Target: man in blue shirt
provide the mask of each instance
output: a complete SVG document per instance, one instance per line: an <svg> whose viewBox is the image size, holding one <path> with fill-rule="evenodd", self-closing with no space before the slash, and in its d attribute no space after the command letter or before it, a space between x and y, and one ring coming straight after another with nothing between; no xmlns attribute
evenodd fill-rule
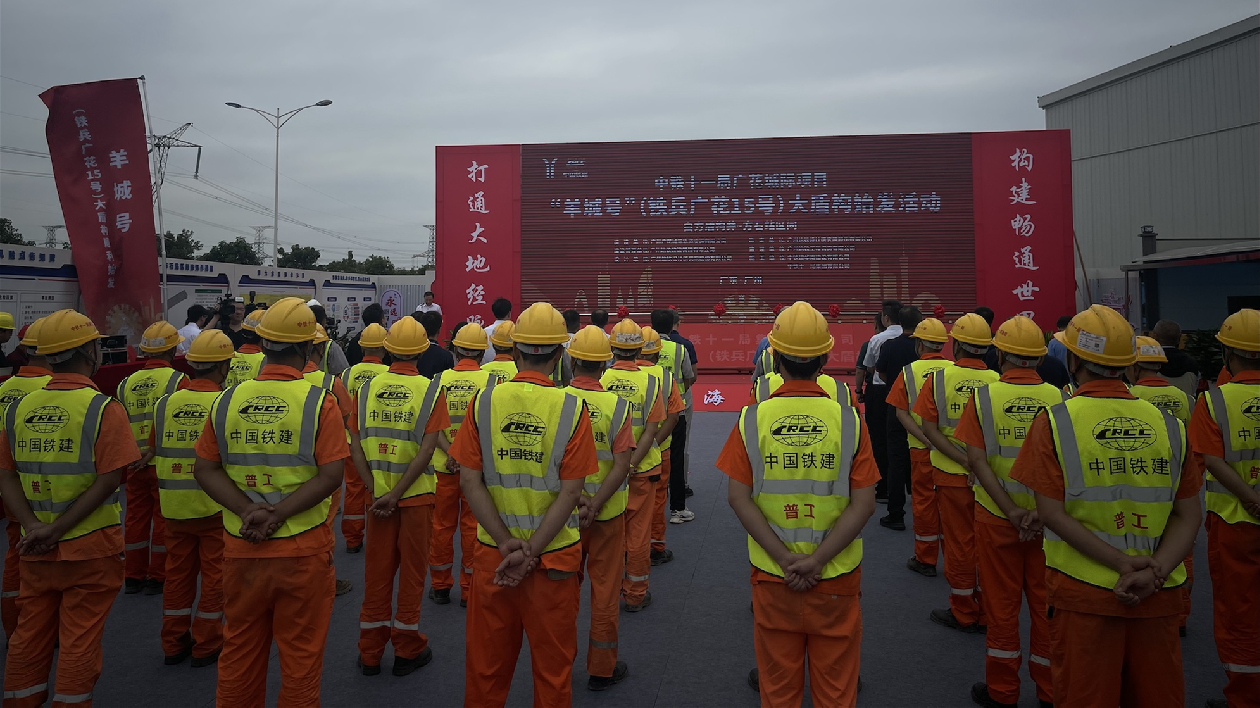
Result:
<svg viewBox="0 0 1260 708"><path fill-rule="evenodd" d="M1066 365L1067 350L1064 344L1056 337L1052 337L1048 344L1048 349L1047 356L1057 358ZM1058 319L1056 324L1057 332L1063 332L1071 320L1071 316L1064 315Z"/></svg>

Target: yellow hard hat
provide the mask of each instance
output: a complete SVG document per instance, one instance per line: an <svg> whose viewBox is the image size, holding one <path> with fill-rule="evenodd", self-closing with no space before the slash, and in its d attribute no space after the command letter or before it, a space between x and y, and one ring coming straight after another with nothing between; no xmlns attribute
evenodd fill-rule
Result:
<svg viewBox="0 0 1260 708"><path fill-rule="evenodd" d="M620 321L613 327L610 339L612 348L631 350L641 349L644 345L643 329L628 317Z"/></svg>
<svg viewBox="0 0 1260 708"><path fill-rule="evenodd" d="M948 334L945 325L939 319L932 317L924 319L918 324L911 337L930 342L943 343L948 340Z"/></svg>
<svg viewBox="0 0 1260 708"><path fill-rule="evenodd" d="M569 341L569 334L562 314L548 302L537 302L521 313L516 322L512 337L514 343L539 346L558 345Z"/></svg>
<svg viewBox="0 0 1260 708"><path fill-rule="evenodd" d="M607 362L612 358L611 344L607 335L602 329L593 325L587 325L577 333L568 348L568 352L571 357L585 361Z"/></svg>
<svg viewBox="0 0 1260 708"><path fill-rule="evenodd" d="M968 313L956 320L950 332L950 336L957 341L978 346L986 347L992 344L992 335L990 327L986 320L981 315L974 313Z"/></svg>
<svg viewBox="0 0 1260 708"><path fill-rule="evenodd" d="M139 347L141 351L148 353L159 353L170 349L187 339L180 335L174 326L165 321L159 321L150 325L143 334Z"/></svg>
<svg viewBox="0 0 1260 708"><path fill-rule="evenodd" d="M496 325L490 337L491 342L494 346L504 348L509 348L513 346L513 340L512 335L515 328L515 323L510 320L505 320Z"/></svg>
<svg viewBox="0 0 1260 708"><path fill-rule="evenodd" d="M1046 355L1048 350L1043 333L1033 320L1021 315L1017 315L1002 323L993 337L992 342L1001 351L1024 357L1034 358Z"/></svg>
<svg viewBox="0 0 1260 708"><path fill-rule="evenodd" d="M221 329L210 329L204 331L195 338L189 348L186 359L191 362L220 362L233 358L235 353L232 341Z"/></svg>
<svg viewBox="0 0 1260 708"><path fill-rule="evenodd" d="M478 350L483 351L488 348L487 338L484 330L481 325L474 322L470 322L461 327L456 336L453 342L455 347L468 350Z"/></svg>
<svg viewBox="0 0 1260 708"><path fill-rule="evenodd" d="M325 328L317 323L314 336L312 342L317 345L324 343L329 341L329 337Z"/></svg>
<svg viewBox="0 0 1260 708"><path fill-rule="evenodd" d="M268 308L256 328L256 332L261 338L280 343L298 343L311 341L315 338L317 325L314 314L308 305L299 299L291 297L280 300Z"/></svg>
<svg viewBox="0 0 1260 708"><path fill-rule="evenodd" d="M401 356L411 356L423 353L430 345L427 332L421 323L412 317L403 317L392 325L384 341L383 345L390 353ZM370 325L377 328L384 329L379 325Z"/></svg>
<svg viewBox="0 0 1260 708"><path fill-rule="evenodd" d="M12 313L0 311L0 329L9 330L15 329L15 321Z"/></svg>
<svg viewBox="0 0 1260 708"><path fill-rule="evenodd" d="M805 301L798 301L780 311L768 336L770 346L781 354L804 359L811 359L827 353L834 347L834 339L822 314Z"/></svg>
<svg viewBox="0 0 1260 708"><path fill-rule="evenodd" d="M37 355L44 356L70 350L102 337L93 322L86 316L72 309L63 309L47 316L41 328Z"/></svg>
<svg viewBox="0 0 1260 708"><path fill-rule="evenodd" d="M1216 338L1224 345L1238 351L1260 353L1260 311L1248 308L1244 308L1226 318Z"/></svg>
<svg viewBox="0 0 1260 708"><path fill-rule="evenodd" d="M1137 353L1137 363L1165 363L1168 361L1167 356L1159 342L1152 337L1142 336L1136 337Z"/></svg>
<svg viewBox="0 0 1260 708"><path fill-rule="evenodd" d="M242 323L242 328L251 332L256 332L258 326L268 310L259 308L252 311L245 316Z"/></svg>
<svg viewBox="0 0 1260 708"><path fill-rule="evenodd" d="M41 327L46 318L39 318L26 327L26 330L19 343L29 349L38 347L39 333Z"/></svg>
<svg viewBox="0 0 1260 708"><path fill-rule="evenodd" d="M642 327L643 347L641 353L647 355L655 354L660 352L662 347L662 342L660 334L653 327Z"/></svg>
<svg viewBox="0 0 1260 708"><path fill-rule="evenodd" d="M1069 351L1084 360L1112 368L1122 368L1132 365L1137 359L1135 340L1132 328L1128 321L1116 311L1106 306L1096 304L1074 316L1065 331L1063 343Z"/></svg>
<svg viewBox="0 0 1260 708"><path fill-rule="evenodd" d="M388 332L381 324L373 323L366 326L360 334L359 344L361 348L378 348L384 346Z"/></svg>

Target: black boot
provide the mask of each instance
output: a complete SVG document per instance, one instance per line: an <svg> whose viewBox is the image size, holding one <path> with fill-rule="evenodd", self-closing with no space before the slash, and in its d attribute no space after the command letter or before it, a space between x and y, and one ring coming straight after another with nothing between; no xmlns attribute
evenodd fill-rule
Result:
<svg viewBox="0 0 1260 708"><path fill-rule="evenodd" d="M395 656L392 672L393 676L405 676L426 665L432 660L433 654L431 647L427 646L417 657L409 659Z"/></svg>
<svg viewBox="0 0 1260 708"><path fill-rule="evenodd" d="M450 604L450 589L448 588L441 589L431 588L429 591L429 598L437 604L442 605Z"/></svg>
<svg viewBox="0 0 1260 708"><path fill-rule="evenodd" d="M589 676L587 690L596 691L604 691L625 679L628 674L628 665L622 661L617 661L615 665L613 673L611 677Z"/></svg>

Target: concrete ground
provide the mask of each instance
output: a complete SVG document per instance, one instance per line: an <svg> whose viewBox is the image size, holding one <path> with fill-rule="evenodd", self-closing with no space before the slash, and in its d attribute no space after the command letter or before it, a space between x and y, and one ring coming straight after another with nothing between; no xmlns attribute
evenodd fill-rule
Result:
<svg viewBox="0 0 1260 708"><path fill-rule="evenodd" d="M628 679L604 693L586 691L585 650L589 615L586 588L578 624L579 653L573 676L574 705L606 707L679 706L757 706L760 699L745 683L754 661L746 537L726 502L726 477L711 466L737 417L731 413L700 413L692 428L691 507L697 520L683 525L669 525L667 540L676 560L652 569L653 607L639 614L621 614L620 655L630 666ZM944 629L927 620L931 608L946 606L948 589L942 576L929 580L905 570L904 563L912 553L912 533L891 531L878 526L882 505L864 533L863 591L862 706L970 706L969 686L983 679L984 637ZM382 675L362 677L355 666L364 555L346 555L339 539L336 561L339 577L353 579L356 591L337 599L326 654L322 695L325 706L461 706L464 686L464 612L456 602L440 607L426 600L420 621L435 653L431 664L408 677L394 678L387 670L393 656L387 652ZM161 597L120 595L107 622L104 670L95 692L96 706L213 706L216 668L164 667L159 642ZM1202 706L1206 698L1219 697L1224 680L1211 635L1210 582L1206 573L1205 534L1200 534L1196 550L1197 583L1193 592L1194 609L1182 647L1188 706ZM532 698L527 647L522 653L508 705L530 706ZM274 705L279 688L279 663L273 652L269 668L268 705ZM1021 705L1036 706L1035 693L1025 671Z"/></svg>

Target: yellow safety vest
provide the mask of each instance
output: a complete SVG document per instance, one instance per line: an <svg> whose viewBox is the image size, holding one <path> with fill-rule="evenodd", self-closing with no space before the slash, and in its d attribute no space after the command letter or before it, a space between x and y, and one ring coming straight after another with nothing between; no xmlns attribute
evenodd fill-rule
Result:
<svg viewBox="0 0 1260 708"><path fill-rule="evenodd" d="M975 390L977 415L983 431L988 464L1006 493L1016 505L1023 509L1034 510L1036 505L1033 491L1010 477L1010 472L1034 418L1044 409L1064 401L1066 397L1059 389L1048 383L1030 384L1017 384L998 381ZM983 486L977 482L973 487L977 502L990 512L1001 518L1007 518Z"/></svg>
<svg viewBox="0 0 1260 708"><path fill-rule="evenodd" d="M323 347L320 366L318 371L327 373L329 364L329 353L331 348L332 340L323 343Z"/></svg>
<svg viewBox="0 0 1260 708"><path fill-rule="evenodd" d="M209 418L210 411L221 392L184 389L160 398L155 408L154 429L156 447L153 461L156 471L162 515L168 519L197 519L212 516L222 511L222 507L204 492L193 476L196 453L194 448Z"/></svg>
<svg viewBox="0 0 1260 708"><path fill-rule="evenodd" d="M614 393L627 401L630 407L632 431L637 443L646 427L646 421L655 405L658 396L662 395L662 386L659 379L641 368L634 371L610 368L601 375L601 384L605 390ZM659 447L654 444L632 473L646 473L660 466L662 459Z"/></svg>
<svg viewBox="0 0 1260 708"><path fill-rule="evenodd" d="M185 378L184 374L170 367L159 367L151 369L141 369L131 374L120 382L116 391L117 397L127 411L134 439L141 450L148 448L148 441L152 427L154 407L161 396L173 393L177 390L180 382Z"/></svg>
<svg viewBox="0 0 1260 708"><path fill-rule="evenodd" d="M952 436L961 419L962 412L976 389L996 381L1000 378L999 374L987 369L980 370L957 366L950 366L936 372L932 377L934 384L933 392L938 413L937 426L948 439L950 443L965 451L965 444ZM933 449L930 454L931 463L938 469L951 474L968 475L967 470L938 450Z"/></svg>
<svg viewBox="0 0 1260 708"><path fill-rule="evenodd" d="M755 363L760 363L761 376L774 373L773 363L772 348L768 346L762 352ZM756 373L755 368L753 373Z"/></svg>
<svg viewBox="0 0 1260 708"><path fill-rule="evenodd" d="M219 396L213 407L213 423L223 467L234 483L255 503L277 504L318 473L315 450L321 408L325 397L332 394L305 379L292 380L253 380L243 382ZM291 537L314 528L327 520L331 502L329 497L318 504L287 519L271 537L276 538ZM241 519L225 508L223 515L224 529L233 536L240 536Z"/></svg>
<svg viewBox="0 0 1260 708"><path fill-rule="evenodd" d="M753 472L752 498L778 538L792 553L809 554L816 550L850 502L850 471L860 437L861 424L856 409L819 397L785 397L771 399L743 408L738 425ZM826 564L821 571L822 579L829 579L851 572L858 567L862 558L863 544L860 536ZM784 571L750 535L747 544L751 563L760 570L782 578Z"/></svg>
<svg viewBox="0 0 1260 708"><path fill-rule="evenodd" d="M488 371L483 370L461 371L451 369L443 371L437 380L445 395L450 425L443 433L449 442L453 442L464 419L469 405L473 398L490 385L492 377ZM447 474L446 468L448 454L439 447L435 451L431 463L437 472Z"/></svg>
<svg viewBox="0 0 1260 708"><path fill-rule="evenodd" d="M924 382L929 374L953 366L953 362L943 359L919 359L904 367L902 371L903 383L906 389L911 417L917 425L922 426L923 419L912 411ZM908 435L907 438L910 449L927 449L925 445L912 435Z"/></svg>
<svg viewBox="0 0 1260 708"><path fill-rule="evenodd" d="M229 372L222 387L226 389L246 380L252 380L258 376L265 362L265 353L261 352L243 353L237 352L232 359Z"/></svg>
<svg viewBox="0 0 1260 708"><path fill-rule="evenodd" d="M851 406L850 388L845 383L841 382L826 374L819 374L816 380L817 385L823 389L831 399L845 406ZM763 402L769 399L774 392L783 384L784 380L780 374L773 373L761 376L758 380L754 388L757 402Z"/></svg>
<svg viewBox="0 0 1260 708"><path fill-rule="evenodd" d="M1254 488L1260 483L1260 385L1235 383L1231 382L1208 390L1205 394L1210 415L1221 431L1225 462L1238 473L1245 483ZM1209 473L1206 478L1205 493L1207 509L1229 524L1243 522L1260 525L1260 521L1243 509L1239 499Z"/></svg>
<svg viewBox="0 0 1260 708"><path fill-rule="evenodd" d="M360 443L373 477L373 496L379 499L398 485L411 463L418 455L440 386L438 382L423 376L386 372L371 379L365 384L357 401L360 433ZM403 499L436 492L436 480L431 463L413 484L402 495Z"/></svg>
<svg viewBox="0 0 1260 708"><path fill-rule="evenodd" d="M492 373L497 377L498 383L504 383L513 379L519 371L514 361L492 361L481 366L481 370Z"/></svg>
<svg viewBox="0 0 1260 708"><path fill-rule="evenodd" d="M43 388L51 379L50 375L32 376L18 376L14 375L0 384L0 418L2 420L10 405L33 391Z"/></svg>
<svg viewBox="0 0 1260 708"><path fill-rule="evenodd" d="M1185 429L1179 421L1142 400L1079 396L1049 407L1049 420L1065 484L1064 510L1094 535L1123 554L1148 557L1157 549L1172 509L1186 453ZM1042 530L1047 565L1085 583L1111 590L1120 577L1116 571L1076 550L1047 526ZM1165 588L1180 586L1187 579L1184 565L1179 564L1169 577Z"/></svg>
<svg viewBox="0 0 1260 708"><path fill-rule="evenodd" d="M363 385L375 377L388 371L389 367L382 363L361 362L350 367L342 373L342 381L352 398L357 400Z"/></svg>
<svg viewBox="0 0 1260 708"><path fill-rule="evenodd" d="M87 386L78 389L58 390L38 389L11 404L6 412L5 429L24 493L35 516L43 523L52 523L72 506L75 502L97 479L94 446L98 437L104 408L111 398ZM61 537L63 541L80 537L99 529L120 524L120 507L116 490L101 505Z"/></svg>
<svg viewBox="0 0 1260 708"><path fill-rule="evenodd" d="M586 476L583 493L588 497L594 497L613 468L614 457L611 446L616 435L624 425L629 409L627 401L613 393L605 391L593 391L569 386L564 391L585 401L592 427L598 462L598 470ZM628 475L622 484L607 501L595 518L600 522L618 517L626 510L628 498Z"/></svg>
<svg viewBox="0 0 1260 708"><path fill-rule="evenodd" d="M658 359L658 365L665 371L669 373L680 396L684 396L682 357L686 356L685 349L679 344L664 338L664 334L662 334L661 350Z"/></svg>
<svg viewBox="0 0 1260 708"><path fill-rule="evenodd" d="M672 390L675 384L672 375L658 363L648 365L638 364L639 368L647 372L662 382L661 389L661 394L666 398L663 402L668 416L669 399ZM658 444L661 449L666 450L670 449L672 442L672 430L670 435Z"/></svg>
<svg viewBox="0 0 1260 708"><path fill-rule="evenodd" d="M482 455L482 477L501 519L513 537L528 540L538 529L549 507L557 500L561 487L559 472L564 451L577 427L582 410L582 400L559 389L522 382L488 386L479 394L475 410ZM570 513L567 522L545 548L544 553L573 545L581 540L576 506ZM497 547L489 533L478 523L478 540L487 545Z"/></svg>
<svg viewBox="0 0 1260 708"><path fill-rule="evenodd" d="M1129 389L1134 396L1151 403L1166 413L1175 417L1184 424L1188 424L1191 412L1191 401L1185 392L1174 386L1157 386L1133 385Z"/></svg>

